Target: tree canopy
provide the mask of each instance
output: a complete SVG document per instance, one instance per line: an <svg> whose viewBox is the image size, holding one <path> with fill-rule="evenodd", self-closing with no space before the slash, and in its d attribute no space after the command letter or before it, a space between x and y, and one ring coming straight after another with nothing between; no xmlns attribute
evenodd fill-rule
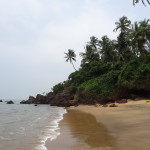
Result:
<svg viewBox="0 0 150 150"><path fill-rule="evenodd" d="M116 99L125 98L134 98L138 96L143 96L150 97L150 35L150 19L145 19L142 21L137 21L133 23L125 16L123 16L115 23L116 27L114 30L117 35L117 39L110 39L106 34L99 39L94 36L90 37L90 41L86 44L84 48L85 52L79 53L82 59L80 68L76 71L70 74L68 78L70 85L69 91L74 94L76 98L79 103L92 104L96 102L103 103ZM69 49L66 55L66 61L74 62L76 56L73 50ZM65 86L59 84L54 87L54 91L61 91L63 87L66 92Z"/></svg>

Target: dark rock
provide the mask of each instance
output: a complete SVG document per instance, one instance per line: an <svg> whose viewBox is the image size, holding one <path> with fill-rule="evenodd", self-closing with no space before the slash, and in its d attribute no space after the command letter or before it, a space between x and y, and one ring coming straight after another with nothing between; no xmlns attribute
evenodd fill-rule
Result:
<svg viewBox="0 0 150 150"><path fill-rule="evenodd" d="M19 103L22 104L29 104L31 103L27 100L23 100Z"/></svg>
<svg viewBox="0 0 150 150"><path fill-rule="evenodd" d="M146 101L147 103L150 102L150 101Z"/></svg>
<svg viewBox="0 0 150 150"><path fill-rule="evenodd" d="M126 100L128 99L123 99L115 101L120 104L129 102Z"/></svg>
<svg viewBox="0 0 150 150"><path fill-rule="evenodd" d="M36 103L34 106L38 106Z"/></svg>
<svg viewBox="0 0 150 150"><path fill-rule="evenodd" d="M36 97L30 96L29 97L28 102L30 103L34 103L36 99L34 98Z"/></svg>
<svg viewBox="0 0 150 150"><path fill-rule="evenodd" d="M3 102L1 99L0 102Z"/></svg>
<svg viewBox="0 0 150 150"><path fill-rule="evenodd" d="M35 97L31 96L30 95L28 100L23 100L19 103L22 104L31 104L35 103L35 99L36 101Z"/></svg>
<svg viewBox="0 0 150 150"><path fill-rule="evenodd" d="M49 102L46 97L47 96L44 96L40 94L39 94L36 96L35 103L42 104L49 104Z"/></svg>
<svg viewBox="0 0 150 150"><path fill-rule="evenodd" d="M115 104L111 104L111 105L108 106L110 107L119 107Z"/></svg>
<svg viewBox="0 0 150 150"><path fill-rule="evenodd" d="M7 104L14 104L14 102L10 100L10 101L7 102Z"/></svg>

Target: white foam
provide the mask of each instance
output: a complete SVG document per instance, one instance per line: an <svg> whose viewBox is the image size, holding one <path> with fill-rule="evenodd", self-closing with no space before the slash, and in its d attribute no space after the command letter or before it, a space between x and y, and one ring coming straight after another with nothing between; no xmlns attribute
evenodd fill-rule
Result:
<svg viewBox="0 0 150 150"><path fill-rule="evenodd" d="M41 140L41 144L36 147L36 150L47 150L46 146L45 145L46 142L49 138L50 140L51 141L57 138L60 134L61 133L57 130L61 129L59 127L59 122L63 119L63 115L68 112L65 110L67 109L63 109L60 113L59 111L58 117L59 118L57 118L53 121L52 121L41 131L41 135L40 140Z"/></svg>

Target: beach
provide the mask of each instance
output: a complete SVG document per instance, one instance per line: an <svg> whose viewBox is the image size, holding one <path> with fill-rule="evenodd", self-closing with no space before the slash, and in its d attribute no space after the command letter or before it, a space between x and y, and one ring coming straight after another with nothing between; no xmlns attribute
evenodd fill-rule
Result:
<svg viewBox="0 0 150 150"><path fill-rule="evenodd" d="M128 100L128 103L124 104L115 104L119 107L105 107L99 106L97 107L93 106L81 105L77 107L71 107L66 109L68 113L64 115L64 119L60 123L59 127L60 135L54 141L47 140L46 145L47 149L58 150L62 149L63 150L142 150L150 150L150 141L149 143L150 135L150 117L149 119L150 111L150 102L147 100L134 101Z"/></svg>

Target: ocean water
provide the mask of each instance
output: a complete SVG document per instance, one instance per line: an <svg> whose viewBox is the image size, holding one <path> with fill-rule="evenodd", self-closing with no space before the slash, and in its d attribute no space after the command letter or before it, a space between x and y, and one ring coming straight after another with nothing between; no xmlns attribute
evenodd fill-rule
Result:
<svg viewBox="0 0 150 150"><path fill-rule="evenodd" d="M14 100L15 104L7 104L4 100L0 105L0 150L46 150L45 143L47 139L53 140L54 139L60 134L58 130L59 128L59 121L63 119L63 114L67 112L64 108L54 107L47 105L38 105L36 108L34 105L30 104L19 104L19 101L15 101Z"/></svg>

